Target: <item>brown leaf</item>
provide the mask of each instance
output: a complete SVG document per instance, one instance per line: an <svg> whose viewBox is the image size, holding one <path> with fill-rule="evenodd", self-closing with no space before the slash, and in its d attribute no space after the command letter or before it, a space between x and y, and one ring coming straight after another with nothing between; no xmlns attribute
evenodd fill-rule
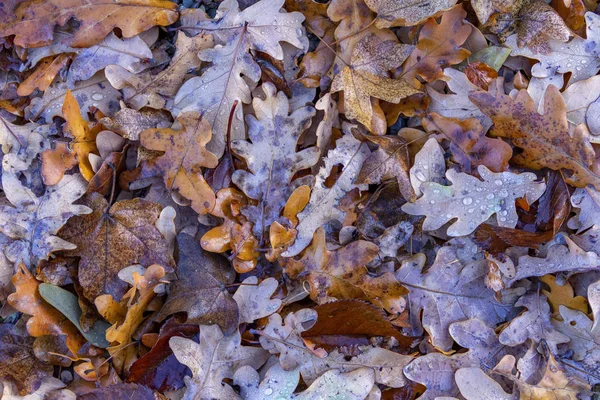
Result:
<svg viewBox="0 0 600 400"><path fill-rule="evenodd" d="M143 131L140 135L140 143L145 147L151 150L164 152L164 154L142 164L142 176L162 176L166 187L169 191L176 190L184 197L190 200L192 208L199 214L205 214L213 208L215 203L215 195L206 182L202 174L202 167L215 168L218 163L218 159L204 147L210 141L212 134L210 124L197 112L187 112L179 115L177 120L182 129L165 128L161 129L150 129Z"/></svg>
<svg viewBox="0 0 600 400"><path fill-rule="evenodd" d="M488 91L488 86L491 82L493 80L498 77L498 72L494 69L488 65L480 61L476 61L468 64L465 69L465 73L468 79L474 84L484 90Z"/></svg>
<svg viewBox="0 0 600 400"><path fill-rule="evenodd" d="M563 178L562 173L549 170L547 182L546 191L539 200L535 223L538 230L543 231L551 231L556 235L565 221L571 215L571 194L569 188Z"/></svg>
<svg viewBox="0 0 600 400"><path fill-rule="evenodd" d="M178 279L173 282L169 289L169 296L161 309L156 315L156 320L161 321L170 315L181 312L187 313L187 323L202 324L218 324L226 334L230 334L237 329L238 321L238 306L227 291L225 285L233 282L235 275L228 263L223 257L205 252L194 238L181 232L177 238L179 250L179 258L177 266Z"/></svg>
<svg viewBox="0 0 600 400"><path fill-rule="evenodd" d="M394 337L399 343L402 351L409 351L414 340L403 335L393 327L382 310L362 301L352 299L348 300L331 302L319 305L313 309L318 313L316 324L308 330L301 333L302 338L310 343L329 352L334 349L347 348L369 344L368 339L374 337Z"/></svg>
<svg viewBox="0 0 600 400"><path fill-rule="evenodd" d="M120 270L132 264L140 264L144 265L159 264L169 271L174 263L168 251L166 242L154 225L161 211L160 205L142 199L122 200L110 206L99 193L91 193L84 198L83 203L93 209L92 213L83 217L71 218L60 232L59 236L77 245L77 249L69 251L68 255L81 257L79 268L79 280L84 290L85 297L92 301L101 294L110 294L117 299L121 299L127 288L127 284L119 279L117 275Z"/></svg>
<svg viewBox="0 0 600 400"><path fill-rule="evenodd" d="M405 307L405 300L401 297L409 291L400 285L390 272L377 276L371 275L365 266L378 254L379 249L375 244L365 241L357 241L334 251L326 250L325 232L321 227L314 233L312 244L305 251L300 261L290 258L281 261L287 275L294 279L299 279L307 282L310 286L310 297L316 302L321 304L333 298L342 299L360 299L370 301L375 305L383 308L392 313L401 313Z"/></svg>
<svg viewBox="0 0 600 400"><path fill-rule="evenodd" d="M471 34L472 26L462 22L467 15L460 4L443 14L439 24L432 17L423 26L419 35L419 40L415 49L403 65L403 76L417 87L421 86L416 76L422 77L426 82L432 82L438 79L444 79L443 68L452 65L457 64L466 59L470 52L460 47Z"/></svg>
<svg viewBox="0 0 600 400"><path fill-rule="evenodd" d="M364 161L361 171L355 182L358 184L368 184L379 183L391 179L397 179L399 189L403 197L408 201L412 202L416 200L416 195L410 181L409 173L410 163L407 146L405 140L397 136L386 136L362 135L361 136L373 143L377 144L380 147L374 152Z"/></svg>
<svg viewBox="0 0 600 400"><path fill-rule="evenodd" d="M166 128L172 125L170 114L167 110L157 110L149 108L143 108L139 111L128 108L122 108L111 118L106 117L101 119L100 122L105 128L117 133L127 139L138 142L141 132L147 129L154 128Z"/></svg>
<svg viewBox="0 0 600 400"><path fill-rule="evenodd" d="M429 18L436 18L444 11L454 6L457 0L405 0L400 3L395 0L365 0L365 3L374 11L378 14L375 24L379 28L384 28L396 26L410 26L419 24Z"/></svg>
<svg viewBox="0 0 600 400"><path fill-rule="evenodd" d="M68 143L64 142L57 142L55 148L43 151L40 155L42 163L42 167L41 172L45 185L55 185L64 177L65 172L77 165L77 159L75 154L69 148Z"/></svg>
<svg viewBox="0 0 600 400"><path fill-rule="evenodd" d="M18 87L17 92L20 96L28 96L38 89L44 92L52 82L61 69L66 65L70 59L69 55L65 54L61 54L55 57L48 57L42 60L33 73L26 78Z"/></svg>
<svg viewBox="0 0 600 400"><path fill-rule="evenodd" d="M62 109L64 117L67 121L63 129L73 140L70 146L71 151L76 155L79 165L80 171L84 178L88 181L93 177L94 173L89 160L89 154L98 154L98 149L96 143L96 137L98 132L90 129L86 120L82 117L78 102L73 95L70 90L67 90Z"/></svg>
<svg viewBox="0 0 600 400"><path fill-rule="evenodd" d="M97 192L103 195L106 195L111 192L114 179L125 169L126 154L128 147L127 145L121 152L112 152L104 159L100 168L89 182L87 193Z"/></svg>
<svg viewBox="0 0 600 400"><path fill-rule="evenodd" d="M119 383L114 384L103 387L97 388L85 394L77 396L78 399L83 400L103 400L107 399L116 400L130 400L134 399L139 400L156 400L157 398L151 389L145 386L132 383L119 382Z"/></svg>
<svg viewBox="0 0 600 400"><path fill-rule="evenodd" d="M431 113L428 118L422 120L423 127L430 133L438 133L437 137L446 139L450 141L450 150L456 162L462 166L461 170L470 173L476 170L479 165L484 165L494 172L501 172L507 170L508 162L512 155L512 150L511 146L500 139L494 139L487 137L479 120L475 118L461 120L454 118L445 118L436 113Z"/></svg>
<svg viewBox="0 0 600 400"><path fill-rule="evenodd" d="M79 0L52 0L41 2L30 0L19 5L14 11L15 18L0 25L0 36L15 35L14 44L25 48L42 46L51 43L55 25L63 25L71 18L75 18L80 23L79 28L75 32L71 47L89 47L100 42L115 28L119 28L124 37L131 37L156 25L165 26L173 23L178 19L177 4L164 0L117 0L109 2L102 0L88 0L84 6Z"/></svg>
<svg viewBox="0 0 600 400"><path fill-rule="evenodd" d="M561 42L566 42L571 38L572 34L561 17L556 12L556 11L542 0L535 0L525 4L520 10L519 14L517 30L518 40L517 42L519 47L529 46L532 50L546 54L550 52L551 50L546 43L550 40L555 40Z"/></svg>
<svg viewBox="0 0 600 400"><path fill-rule="evenodd" d="M590 169L592 163L595 159L595 154L584 127L579 126L571 136L569 132L565 102L556 86L550 85L546 92L544 100L544 114L538 114L533 100L525 90L520 91L515 99L501 93L496 95L486 92L472 92L469 97L480 109L492 119L494 126L492 133L496 136L510 139L515 146L521 148L523 152L514 156L511 160L519 165L534 169L540 169L545 167L555 170L569 170L573 172L570 176L565 177L565 182L576 187L584 187L589 184L593 185L596 189L600 189L600 177Z"/></svg>
<svg viewBox="0 0 600 400"><path fill-rule="evenodd" d="M554 237L553 231L539 232L528 232L523 230L508 228L486 224L481 224L474 232L473 240L480 246L491 253L496 254L501 253L510 247L526 247L536 249L540 245L549 241Z"/></svg>

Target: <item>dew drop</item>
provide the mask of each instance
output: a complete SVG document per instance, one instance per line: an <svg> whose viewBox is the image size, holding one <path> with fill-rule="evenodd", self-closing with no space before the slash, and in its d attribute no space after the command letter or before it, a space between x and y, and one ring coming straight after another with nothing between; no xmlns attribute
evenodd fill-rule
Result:
<svg viewBox="0 0 600 400"><path fill-rule="evenodd" d="M435 204L435 202L436 201L432 200L431 199L430 204Z"/></svg>
<svg viewBox="0 0 600 400"><path fill-rule="evenodd" d="M267 396L269 396L273 393L273 389L272 388L268 388L264 390L264 394Z"/></svg>
<svg viewBox="0 0 600 400"><path fill-rule="evenodd" d="M426 170L428 170L429 166L425 164L424 166L423 164L423 169Z"/></svg>
<svg viewBox="0 0 600 400"><path fill-rule="evenodd" d="M505 189L503 189L498 192L499 196L503 198L508 197L509 194L507 190Z"/></svg>
<svg viewBox="0 0 600 400"><path fill-rule="evenodd" d="M416 178L423 182L426 181L427 178L426 177L422 171L416 171L415 174Z"/></svg>
<svg viewBox="0 0 600 400"><path fill-rule="evenodd" d="M499 186L503 185L503 181L499 179L498 179L494 181L495 184Z"/></svg>
<svg viewBox="0 0 600 400"><path fill-rule="evenodd" d="M473 203L473 199L470 197L465 197L462 201L464 205L469 205Z"/></svg>
<svg viewBox="0 0 600 400"><path fill-rule="evenodd" d="M485 197L489 200L495 199L494 198L494 194L492 193L489 194Z"/></svg>
<svg viewBox="0 0 600 400"><path fill-rule="evenodd" d="M301 28L297 28L296 31L297 36L302 36L303 34L303 30Z"/></svg>
<svg viewBox="0 0 600 400"><path fill-rule="evenodd" d="M452 218L452 214L446 214L446 218Z"/></svg>
<svg viewBox="0 0 600 400"><path fill-rule="evenodd" d="M472 208L470 209L468 209L468 213L473 213L474 211L474 209Z"/></svg>
<svg viewBox="0 0 600 400"><path fill-rule="evenodd" d="M502 222L505 222L507 220L505 219L507 218L504 217L500 218L501 223Z"/></svg>
<svg viewBox="0 0 600 400"><path fill-rule="evenodd" d="M99 101L103 99L103 95L99 93L93 93L91 97L92 97L93 100L98 101Z"/></svg>

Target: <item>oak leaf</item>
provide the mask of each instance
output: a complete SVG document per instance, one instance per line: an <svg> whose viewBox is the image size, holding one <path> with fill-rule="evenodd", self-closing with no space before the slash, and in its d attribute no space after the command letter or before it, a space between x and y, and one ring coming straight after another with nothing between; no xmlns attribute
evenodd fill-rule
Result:
<svg viewBox="0 0 600 400"><path fill-rule="evenodd" d="M296 152L297 143L304 130L308 128L315 113L314 107L306 106L295 110L289 115L290 110L288 100L283 92L276 92L275 86L266 82L262 87L267 99L254 98L253 105L256 116L249 115L245 117L248 125L248 135L251 142L239 140L231 142L231 150L246 161L249 171L237 170L232 174L232 180L250 199L257 200L258 204L245 207L243 213L253 225L254 235L258 238L265 236L269 226L277 219L295 187L310 184L310 177L293 180L294 175L299 171L310 167L317 163L319 152L315 146Z"/></svg>
<svg viewBox="0 0 600 400"><path fill-rule="evenodd" d="M310 296L316 302L321 304L333 298L342 299L363 299L385 309L391 313L399 313L404 310L405 302L402 297L408 291L399 284L390 272L377 276L371 275L365 266L378 254L379 248L374 244L367 241L357 241L349 244L335 251L326 250L325 233L321 227L315 233L312 244L306 249L302 258L298 260L291 258L282 261L286 274L293 279L301 279L310 285Z"/></svg>
<svg viewBox="0 0 600 400"><path fill-rule="evenodd" d="M7 300L10 305L17 310L33 316L27 322L27 330L30 335L34 337L39 337L44 335L65 336L67 345L73 356L77 355L78 350L86 343L85 339L73 324L64 315L44 301L38 291L40 282L35 279L23 263L20 263L17 271L12 280L17 292L10 295Z"/></svg>
<svg viewBox="0 0 600 400"><path fill-rule="evenodd" d="M227 378L233 378L234 371L247 365L255 369L259 368L268 359L268 353L260 347L241 346L241 336L237 328L230 336L224 336L219 327L215 325L201 325L199 344L190 339L179 337L172 337L169 341L170 346L178 360L189 367L193 376L184 378L187 388L184 398L188 399L201 398L233 399L238 398L232 387L222 381Z"/></svg>
<svg viewBox="0 0 600 400"><path fill-rule="evenodd" d="M401 268L396 271L395 275L399 283L404 286L410 291L408 297L412 322L412 335L417 336L423 333L420 322L422 318L422 326L430 335L431 344L443 351L451 350L453 340L447 331L451 323L471 318L479 318L487 325L492 326L505 320L510 314L512 310L512 304L503 304L496 299L493 291L484 287L484 279L487 272L486 263L472 252L465 255L459 255L455 247L442 247L437 253L435 261L426 272L422 272L425 262L425 256L419 255L403 262Z"/></svg>
<svg viewBox="0 0 600 400"><path fill-rule="evenodd" d="M121 108L112 118L106 117L102 118L100 122L104 127L120 135L124 138L134 141L139 141L141 132L153 128L169 128L172 124L172 120L169 112L165 110L157 110L149 108L142 108L140 111L128 108Z"/></svg>
<svg viewBox="0 0 600 400"><path fill-rule="evenodd" d="M555 170L565 169L573 171L572 176L565 177L565 181L572 186L583 187L590 184L600 190L600 176L591 170L591 165L595 158L594 150L584 129L577 129L573 135L569 134L565 102L556 86L550 85L546 91L544 99L544 114L540 114L536 111L533 101L527 92L523 90L518 93L515 99L501 93L495 95L485 92L473 92L468 96L481 110L491 118L494 123L493 135L510 139L513 144L524 151L512 157L512 162L535 169L540 169L545 167Z"/></svg>
<svg viewBox="0 0 600 400"><path fill-rule="evenodd" d="M42 168L41 172L45 185L55 185L62 179L65 173L76 165L77 165L77 159L76 154L69 149L68 143L64 142L57 142L55 148L43 151L40 155L42 163Z"/></svg>
<svg viewBox="0 0 600 400"><path fill-rule="evenodd" d="M515 396L506 393L501 385L486 374L482 369L474 367L467 368L461 368L457 370L455 375L456 383L460 390L460 393L468 400L485 400L489 399L504 400L516 400Z"/></svg>
<svg viewBox="0 0 600 400"><path fill-rule="evenodd" d="M199 35L189 38L182 32L178 34L175 45L176 51L168 66L156 74L150 72L136 73L120 65L108 65L105 71L106 77L113 87L122 90L125 101L137 110L146 106L157 109L165 107L166 99L174 96L184 81L188 71L199 68L201 63L197 56L198 52L213 47L212 35Z"/></svg>
<svg viewBox="0 0 600 400"><path fill-rule="evenodd" d="M344 91L344 111L347 119L356 119L371 131L378 134L382 133L373 119L374 112L371 103L371 96L392 103L397 103L402 99L418 92L409 83L402 79L393 79L388 76L388 71L399 67L413 50L412 46L398 43L392 40L382 40L374 34L369 34L359 41L353 51L350 63L344 67L340 74L336 75L332 83L331 93Z"/></svg>
<svg viewBox="0 0 600 400"><path fill-rule="evenodd" d="M42 260L47 260L51 253L56 251L75 248L75 245L56 236L60 228L73 216L90 213L90 209L84 205L71 204L85 193L85 180L78 175L65 176L57 185L47 187L46 191L41 197L37 197L34 193L20 182L17 176L5 171L2 176L2 186L7 198L15 207L5 205L0 208L0 232L10 238L10 243L3 250L8 259L14 262L22 262L29 267L35 267Z"/></svg>
<svg viewBox="0 0 600 400"><path fill-rule="evenodd" d="M81 257L78 275L85 297L92 301L101 294L110 294L119 301L126 291L128 285L116 276L120 270L132 264L140 264L145 265L158 264L170 271L174 263L168 251L166 242L155 226L161 210L160 205L143 199L122 200L110 206L104 198L97 193L90 193L81 202L93 210L89 215L71 218L59 233L60 237L75 244L77 248L69 251L67 255Z"/></svg>
<svg viewBox="0 0 600 400"><path fill-rule="evenodd" d="M421 187L425 182L433 182L442 184L445 177L446 165L443 151L436 139L430 138L423 146L419 152L414 156L414 163L409 171L410 181L416 195L419 196L422 194Z"/></svg>
<svg viewBox="0 0 600 400"><path fill-rule="evenodd" d="M61 69L66 66L70 58L68 55L61 54L55 57L49 57L41 61L41 62L33 73L26 78L18 87L17 92L20 96L27 96L33 93L37 89L45 91L55 78Z"/></svg>
<svg viewBox="0 0 600 400"><path fill-rule="evenodd" d="M115 28L119 28L124 37L131 37L156 25L163 26L174 23L178 18L178 14L175 3L164 0L120 0L107 2L106 0L87 0L83 3L78 0L70 0L66 2L59 0L52 0L41 3L34 0L22 2L13 12L15 16L13 20L0 24L0 36L15 35L14 44L23 47L39 47L52 42L54 25L63 25L71 18L77 19L80 24L74 35L74 39L70 46L77 47L89 47L100 42Z"/></svg>
<svg viewBox="0 0 600 400"><path fill-rule="evenodd" d="M237 329L239 317L238 306L226 289L225 285L233 282L234 273L223 257L204 252L197 241L187 234L182 233L177 236L177 242L179 250L179 258L177 266L177 273L179 278L170 285L167 301L155 316L156 320L161 321L172 314L183 312L187 313L187 323L202 324L218 324L225 334L230 334Z"/></svg>
<svg viewBox="0 0 600 400"><path fill-rule="evenodd" d="M233 296L233 298L238 305L239 313L239 323L252 323L257 320L268 316L280 309L282 302L280 299L272 299L273 294L277 290L278 284L277 280L273 278L268 278L258 283L258 278L251 276L244 280Z"/></svg>
<svg viewBox="0 0 600 400"><path fill-rule="evenodd" d="M299 222L297 226L298 235L293 245L282 255L288 257L297 255L310 243L317 228L332 220L342 221L345 213L336 207L344 195L355 188L364 189L367 185L356 185L354 182L360 171L362 165L370 153L367 145L358 141L348 132L341 138L337 140L335 149L330 150L316 178L309 202L303 210L298 215ZM325 183L334 166L340 164L342 165L341 173L331 187L327 187Z"/></svg>
<svg viewBox="0 0 600 400"><path fill-rule="evenodd" d="M428 133L437 133L437 137L449 140L450 144L449 148L456 162L462 167L461 170L470 173L475 170L479 165L483 165L495 172L501 172L506 170L508 166L508 162L512 156L512 150L511 146L499 139L487 137L479 120L474 118L460 120L453 118L446 118L434 113L430 113L428 118L424 118L421 123Z"/></svg>
<svg viewBox="0 0 600 400"><path fill-rule="evenodd" d="M417 76L429 82L444 78L443 68L447 66L457 64L466 59L470 52L460 47L470 35L472 27L462 22L467 15L460 4L442 14L441 22L438 24L435 19L431 18L423 25L419 34L419 40L414 50L404 64L402 75L416 86L420 86Z"/></svg>
<svg viewBox="0 0 600 400"><path fill-rule="evenodd" d="M410 0L399 3L392 0L365 0L365 2L373 11L378 14L374 24L379 28L385 28L397 26L408 26L417 25L429 18L436 18L443 12L456 4L456 0Z"/></svg>
<svg viewBox="0 0 600 400"><path fill-rule="evenodd" d="M430 182L420 185L424 195L414 203L408 203L402 206L403 211L412 215L426 215L423 225L423 230L436 230L451 220L458 219L446 229L449 236L466 236L496 213L498 225L505 227L514 228L518 220L515 204L517 198L525 197L530 205L544 193L545 183L535 182L536 175L532 173L517 174L510 172L493 173L486 167L482 165L477 168L482 181L470 175L452 170L447 170L446 177L454 185L446 186Z"/></svg>
<svg viewBox="0 0 600 400"><path fill-rule="evenodd" d="M216 47L199 51L198 56L202 61L213 63L199 76L187 80L176 94L174 106L185 111L205 112L204 116L211 126L214 135L207 148L220 158L225 150L226 134L231 110L235 101L248 104L251 100L251 92L261 76L260 68L251 55L250 50L256 50L266 53L277 60L282 60L284 55L280 42L286 42L300 49L305 48L305 38L301 23L305 18L300 12L280 13L285 0L261 0L240 12L237 0L228 0L221 3L214 20L201 20L193 26L185 26L197 30L209 30L215 37ZM241 105L236 107L231 129L231 139L244 139L242 112Z"/></svg>
<svg viewBox="0 0 600 400"><path fill-rule="evenodd" d="M181 129L171 128L145 130L140 135L140 143L145 147L151 150L163 152L161 156L142 162L142 177L151 176L162 176L166 187L169 191L177 190L179 194L191 201L191 206L198 214L205 214L213 208L215 203L215 196L212 190L205 180L202 174L202 167L215 168L219 160L205 148L211 137L211 130L207 121L199 114L195 112L188 112L179 114L177 122Z"/></svg>

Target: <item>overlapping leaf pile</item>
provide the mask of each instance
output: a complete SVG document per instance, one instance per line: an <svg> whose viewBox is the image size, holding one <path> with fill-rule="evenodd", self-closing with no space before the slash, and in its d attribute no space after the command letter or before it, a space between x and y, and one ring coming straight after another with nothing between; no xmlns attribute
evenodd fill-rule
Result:
<svg viewBox="0 0 600 400"><path fill-rule="evenodd" d="M596 0L221 0L11 0L0 3L0 141L2 162L0 208L0 389L3 399L359 399L574 400L600 397L600 75L600 17Z"/></svg>

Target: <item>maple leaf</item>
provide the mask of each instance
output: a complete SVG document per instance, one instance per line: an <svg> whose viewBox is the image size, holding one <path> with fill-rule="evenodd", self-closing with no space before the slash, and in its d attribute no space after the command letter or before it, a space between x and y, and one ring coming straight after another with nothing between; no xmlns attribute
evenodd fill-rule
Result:
<svg viewBox="0 0 600 400"><path fill-rule="evenodd" d="M408 297L410 308L410 313L414 321L412 325L413 335L418 337L422 332L419 322L422 313L422 326L430 335L432 344L443 351L447 351L452 347L453 341L448 332L448 328L452 323L471 318L478 318L488 325L492 326L504 320L511 313L512 305L508 304L503 304L497 301L492 290L485 288L483 281L487 273L486 263L474 254L458 255L455 247L442 247L437 253L435 260L426 272L422 272L425 262L425 257L419 255L402 263L401 268L396 271L395 275L399 283L404 286L410 291Z"/></svg>
<svg viewBox="0 0 600 400"><path fill-rule="evenodd" d="M52 375L53 366L47 364L42 362L35 357L33 346L35 340L25 332L14 325L4 323L0 325L0 379L4 383L11 383L15 384L20 394L24 395L33 392L34 390L45 377Z"/></svg>
<svg viewBox="0 0 600 400"><path fill-rule="evenodd" d="M166 101L165 97L174 97L184 80L188 71L199 68L201 63L197 56L199 51L213 47L212 35L199 35L189 38L182 32L177 35L176 46L176 51L168 66L157 74L153 74L149 71L139 74L115 63L107 66L105 72L107 78L112 86L123 91L124 100L138 110L146 106L158 109L164 108Z"/></svg>
<svg viewBox="0 0 600 400"><path fill-rule="evenodd" d="M556 87L551 84L546 91L544 99L544 114L539 114L536 110L532 99L526 91L520 91L515 99L499 93L495 96L486 92L473 92L468 97L486 114L491 117L494 124L493 135L508 138L516 146L523 149L522 153L513 156L512 161L520 165L535 169L540 169L545 167L555 170L567 169L573 171L572 175L565 177L565 181L572 186L583 187L590 184L600 190L600 177L589 168L596 156L584 130L577 129L574 134L570 136L566 113L566 108L564 100Z"/></svg>
<svg viewBox="0 0 600 400"><path fill-rule="evenodd" d="M101 294L110 294L119 301L127 289L127 284L119 279L117 275L120 270L127 266L138 263L143 265L160 264L169 272L174 263L171 256L168 252L165 240L155 226L161 209L158 204L142 199L122 200L110 206L104 198L96 192L85 196L82 203L93 210L89 215L71 218L59 233L60 237L75 244L77 248L66 252L67 255L81 257L78 276L85 297L92 301Z"/></svg>
<svg viewBox="0 0 600 400"><path fill-rule="evenodd" d="M168 299L155 317L157 321L162 321L169 315L181 312L187 313L187 323L202 324L218 324L225 334L230 334L237 328L239 316L239 309L235 301L227 291L225 285L233 282L234 274L230 266L220 256L206 253L201 249L199 243L192 237L183 233L176 236L179 249L179 258L177 266L177 273L179 278L170 285Z"/></svg>
<svg viewBox="0 0 600 400"><path fill-rule="evenodd" d="M202 50L197 54L201 60L212 63L200 76L187 80L179 90L175 98L175 106L184 111L202 111L210 124L214 135L207 148L220 158L225 150L226 133L229 120L229 115L235 101L248 104L251 100L251 92L261 76L261 70L250 54L251 49L266 53L277 60L283 60L283 52L280 42L286 42L300 49L305 48L304 34L301 23L305 18L300 12L280 13L284 0L261 0L240 12L237 0L227 0L220 3L214 20L200 21L190 28L201 31L205 29L212 33L217 44L214 48ZM231 129L231 139L243 139L242 107L236 107Z"/></svg>
<svg viewBox="0 0 600 400"><path fill-rule="evenodd" d="M156 25L163 26L174 23L178 17L176 9L176 4L165 0L129 0L125 1L87 0L83 3L77 0L70 0L66 3L61 0L52 0L41 3L31 0L20 3L14 11L15 18L11 21L0 24L0 36L15 35L14 43L22 47L39 47L52 42L54 25L63 25L71 18L77 19L80 24L79 28L74 34L73 47L89 47L100 42L115 28L119 28L124 37L131 37Z"/></svg>
<svg viewBox="0 0 600 400"><path fill-rule="evenodd" d="M370 130L376 133L381 133L379 129L373 125L373 109L371 103L371 96L388 102L397 103L402 99L418 92L407 81L400 79L392 79L388 77L388 71L400 66L413 50L412 46L397 43L392 40L381 41L375 34L369 34L359 41L353 51L350 63L346 65L340 74L335 77L332 83L332 93L344 91L344 111L347 118L357 120Z"/></svg>
<svg viewBox="0 0 600 400"><path fill-rule="evenodd" d="M56 236L60 228L73 216L91 213L90 209L83 205L71 204L85 193L85 181L78 175L65 176L59 183L53 186L48 186L46 191L41 197L37 197L31 190L21 184L17 176L5 171L2 175L2 186L7 198L15 207L5 206L0 207L0 232L10 238L11 242L4 250L5 256L14 263L22 262L30 267L34 267L42 260L47 260L51 253L56 251L75 248L75 245Z"/></svg>
<svg viewBox="0 0 600 400"><path fill-rule="evenodd" d="M360 142L349 133L336 141L336 148L329 151L324 161L325 165L319 170L309 202L303 210L297 217L299 222L296 228L298 232L295 242L282 255L286 257L294 256L301 252L311 241L314 233L318 227L334 219L342 221L345 213L335 207L344 195L356 187L363 189L367 185L356 185L354 182L364 161L368 156L370 152L366 144ZM332 187L328 187L324 184L334 166L342 164L342 170Z"/></svg>
<svg viewBox="0 0 600 400"><path fill-rule="evenodd" d="M423 26L419 34L419 40L414 50L403 65L403 76L417 87L421 86L416 76L422 77L426 82L432 82L438 79L444 79L443 68L450 65L457 64L466 59L470 52L459 47L465 42L472 30L471 26L463 23L466 13L460 4L443 14L439 25L434 18L429 19Z"/></svg>
<svg viewBox="0 0 600 400"><path fill-rule="evenodd" d="M279 216L294 188L310 183L311 177L292 180L298 171L311 167L318 161L318 150L315 146L296 153L296 148L299 137L310 124L315 112L314 108L308 106L297 109L289 116L289 103L283 92L277 92L273 84L265 83L262 87L267 99L254 98L253 105L257 116L247 115L246 120L249 128L248 135L251 143L239 140L231 142L231 149L245 160L250 171L236 170L232 176L232 181L251 199L259 201L258 205L250 205L244 208L243 213L253 225L254 236L261 239L268 228Z"/></svg>
<svg viewBox="0 0 600 400"><path fill-rule="evenodd" d="M518 219L515 206L515 202L517 198L525 197L530 205L544 193L545 187L544 183L535 182L536 175L532 173L517 174L509 172L494 173L484 166L479 166L478 171L483 181L467 174L450 170L446 171L446 177L454 185L446 186L431 182L423 183L420 187L424 194L414 203L408 203L402 206L402 210L409 214L426 216L423 226L423 230L434 230L441 227L452 219L457 218L456 222L449 226L447 232L448 236L466 236L472 232L492 215L497 213L497 221L499 226L512 228L516 226Z"/></svg>
<svg viewBox="0 0 600 400"><path fill-rule="evenodd" d="M169 341L170 346L178 360L189 367L192 372L192 377L184 377L187 388L184 399L206 398L233 399L237 397L232 387L222 381L227 378L233 378L234 371L246 365L256 369L260 367L268 359L268 352L261 348L240 345L241 336L238 330L228 336L224 336L219 327L215 325L201 325L199 344L192 340L180 337L172 337Z"/></svg>
<svg viewBox="0 0 600 400"><path fill-rule="evenodd" d="M320 227L315 233L312 244L305 251L303 256L299 261L291 258L282 261L286 274L293 279L301 279L309 283L311 298L316 302L321 304L333 298L344 299L363 299L387 310L391 313L401 313L406 305L402 296L408 292L397 283L393 275L389 272L379 276L373 276L364 268L378 253L379 249L375 244L365 241L355 241L333 252L326 250L325 231Z"/></svg>
<svg viewBox="0 0 600 400"><path fill-rule="evenodd" d="M155 158L144 162L142 168L142 177L153 176L162 176L166 187L169 191L176 190L184 197L191 201L191 207L200 214L205 214L213 208L215 203L215 196L212 190L205 180L202 174L202 167L215 168L218 163L217 158L205 148L211 137L211 132L209 124L200 114L193 112L188 112L179 114L177 122L181 129L166 128L162 129L150 129L143 131L140 135L140 143L148 149L163 152L163 154Z"/></svg>

